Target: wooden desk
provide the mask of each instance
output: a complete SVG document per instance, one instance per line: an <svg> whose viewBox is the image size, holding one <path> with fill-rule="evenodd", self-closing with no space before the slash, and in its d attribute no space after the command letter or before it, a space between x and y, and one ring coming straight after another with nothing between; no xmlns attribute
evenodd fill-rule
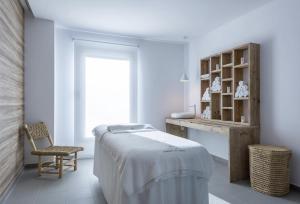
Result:
<svg viewBox="0 0 300 204"><path fill-rule="evenodd" d="M183 137L187 137L187 128L191 128L210 132L219 133L228 136L229 153L228 157L229 179L230 182L234 182L240 180L249 178L249 160L248 145L253 144L259 144L260 140L259 133L259 127L240 124L235 124L230 122L208 121L200 119L166 119L166 131L171 134Z"/></svg>

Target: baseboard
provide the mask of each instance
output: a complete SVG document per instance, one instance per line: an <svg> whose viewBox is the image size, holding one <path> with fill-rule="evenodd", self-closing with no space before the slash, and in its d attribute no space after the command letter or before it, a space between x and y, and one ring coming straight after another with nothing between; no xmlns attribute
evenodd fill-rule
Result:
<svg viewBox="0 0 300 204"><path fill-rule="evenodd" d="M292 184L290 184L291 189L295 190L299 192L300 192L300 187L296 185Z"/></svg>
<svg viewBox="0 0 300 204"><path fill-rule="evenodd" d="M5 200L6 201L10 194L12 192L21 176L23 173L24 168L22 166L18 171L17 173L10 183L7 187L5 191L0 195L0 204L4 204Z"/></svg>
<svg viewBox="0 0 300 204"><path fill-rule="evenodd" d="M221 164L227 165L228 163L228 161L227 160L214 155L211 155L215 161L219 162L217 163L223 163ZM290 188L299 192L300 192L300 187L296 185L292 184L290 184Z"/></svg>

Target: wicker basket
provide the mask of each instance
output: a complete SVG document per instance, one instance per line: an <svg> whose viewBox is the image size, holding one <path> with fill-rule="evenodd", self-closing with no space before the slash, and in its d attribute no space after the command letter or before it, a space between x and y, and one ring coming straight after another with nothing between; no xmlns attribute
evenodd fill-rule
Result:
<svg viewBox="0 0 300 204"><path fill-rule="evenodd" d="M291 151L283 147L270 146L262 145L249 145L249 151L250 173L251 187L255 190L269 195L276 196L281 196L285 195L289 193L289 168L288 164L291 156Z"/></svg>

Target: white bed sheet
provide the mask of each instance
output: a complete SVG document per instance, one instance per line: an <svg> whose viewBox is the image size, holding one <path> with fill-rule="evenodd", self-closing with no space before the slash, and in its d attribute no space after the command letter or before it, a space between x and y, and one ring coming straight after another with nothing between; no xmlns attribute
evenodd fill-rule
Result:
<svg viewBox="0 0 300 204"><path fill-rule="evenodd" d="M199 175L195 174L175 175L171 176L169 175L164 179L159 178L147 183L143 190L130 194L121 185L120 177L118 173L118 168L117 164L112 157L112 155L103 141L101 142L96 139L95 144L94 174L98 177L102 186L103 192L108 204L161 204L165 203L184 204L208 204L208 192L207 188L209 175ZM134 133L140 136L174 145L179 148L184 148L188 146L199 145L188 140L182 140L182 138L178 138L163 132L157 131L151 132L142 132ZM211 163L207 163L209 170L210 168ZM105 134L111 134L110 132ZM109 138L109 135L105 136ZM119 135L122 137L125 135ZM133 180L135 178L129 178Z"/></svg>

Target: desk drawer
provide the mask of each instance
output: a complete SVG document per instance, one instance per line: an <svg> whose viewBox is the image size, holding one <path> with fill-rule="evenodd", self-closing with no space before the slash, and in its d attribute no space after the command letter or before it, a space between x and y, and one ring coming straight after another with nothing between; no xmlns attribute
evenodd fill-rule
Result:
<svg viewBox="0 0 300 204"><path fill-rule="evenodd" d="M185 138L187 138L187 129L186 127L182 127L180 126L167 123L166 124L166 132L173 135Z"/></svg>

